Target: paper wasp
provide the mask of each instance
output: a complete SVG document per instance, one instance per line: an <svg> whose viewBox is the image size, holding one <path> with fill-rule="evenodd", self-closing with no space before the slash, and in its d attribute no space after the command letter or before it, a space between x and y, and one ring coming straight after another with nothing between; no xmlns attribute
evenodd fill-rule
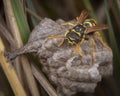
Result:
<svg viewBox="0 0 120 96"><path fill-rule="evenodd" d="M92 44L92 58L94 62L94 49L95 43L94 39L90 36L90 34L94 34L94 35L98 36L99 39L103 45L104 46L106 47L106 44L103 42L102 37L101 37L99 32L96 31L108 29L108 26L106 25L97 25L96 20L92 19L85 19L87 18L89 14L88 10L86 10L86 9L82 11L79 17L76 18L76 23L74 24L70 22L68 22L62 25L69 25L73 27L73 28L68 30L65 34L64 36L58 36L60 35L53 36L49 36L49 38L62 38L62 39L58 45L59 46L60 46L64 43L65 39L69 45L73 45L77 46L75 48L78 52L80 55L81 56L83 55L81 51L80 46L84 41L85 40L91 40Z"/></svg>

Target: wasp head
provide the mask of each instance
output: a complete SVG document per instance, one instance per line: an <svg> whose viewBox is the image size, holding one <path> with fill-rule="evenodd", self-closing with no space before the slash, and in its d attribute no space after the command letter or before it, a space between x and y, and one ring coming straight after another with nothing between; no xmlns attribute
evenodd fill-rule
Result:
<svg viewBox="0 0 120 96"><path fill-rule="evenodd" d="M83 26L87 28L92 27L97 25L97 24L96 20L92 19L87 19L83 22Z"/></svg>

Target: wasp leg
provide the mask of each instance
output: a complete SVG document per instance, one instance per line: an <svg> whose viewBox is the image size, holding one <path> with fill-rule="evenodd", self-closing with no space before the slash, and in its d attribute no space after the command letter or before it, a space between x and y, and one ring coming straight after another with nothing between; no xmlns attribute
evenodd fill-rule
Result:
<svg viewBox="0 0 120 96"><path fill-rule="evenodd" d="M105 44L99 32L95 32L94 34L98 37L103 46L111 50L106 44L106 42Z"/></svg>
<svg viewBox="0 0 120 96"><path fill-rule="evenodd" d="M92 60L94 63L95 59L94 50L95 46L95 42L93 38L91 37L87 38L92 42Z"/></svg>
<svg viewBox="0 0 120 96"><path fill-rule="evenodd" d="M49 36L48 38L52 39L57 38L63 38L60 42L60 43L56 45L59 47L64 43L64 37L62 36L57 35L55 36Z"/></svg>
<svg viewBox="0 0 120 96"><path fill-rule="evenodd" d="M79 17L76 17L77 25L79 22Z"/></svg>
<svg viewBox="0 0 120 96"><path fill-rule="evenodd" d="M51 36L47 37L50 39L59 38L65 38L62 36L56 35L55 36Z"/></svg>
<svg viewBox="0 0 120 96"><path fill-rule="evenodd" d="M64 43L64 39L62 39L59 44L56 45L59 47Z"/></svg>
<svg viewBox="0 0 120 96"><path fill-rule="evenodd" d="M79 18L80 17L76 17L76 21L78 22Z"/></svg>
<svg viewBox="0 0 120 96"><path fill-rule="evenodd" d="M84 39L83 39L77 44L76 45L76 46L73 52L76 52L77 51L81 57L83 56L82 52L80 48L80 45L83 43Z"/></svg>
<svg viewBox="0 0 120 96"><path fill-rule="evenodd" d="M84 41L84 37L78 44L81 45Z"/></svg>
<svg viewBox="0 0 120 96"><path fill-rule="evenodd" d="M73 27L77 25L70 22L67 22L60 25L66 25L73 26Z"/></svg>
<svg viewBox="0 0 120 96"><path fill-rule="evenodd" d="M77 51L82 58L83 55L79 45L77 43L76 46L73 52L76 52Z"/></svg>

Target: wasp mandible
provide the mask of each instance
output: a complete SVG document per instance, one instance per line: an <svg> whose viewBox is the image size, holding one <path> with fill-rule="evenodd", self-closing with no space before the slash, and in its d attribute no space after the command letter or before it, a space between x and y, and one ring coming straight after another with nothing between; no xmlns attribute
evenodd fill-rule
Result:
<svg viewBox="0 0 120 96"><path fill-rule="evenodd" d="M49 36L49 38L62 38L62 39L58 45L59 46L61 46L64 42L65 39L69 45L73 45L77 46L75 48L78 52L80 56L84 56L83 55L81 51L80 46L84 41L85 40L91 40L92 44L92 58L94 62L94 49L95 43L94 39L90 36L91 33L98 36L98 37L100 41L103 45L103 46L107 47L105 43L104 43L100 34L100 33L97 31L102 30L108 29L108 26L106 25L97 25L96 20L94 19L85 19L88 17L89 13L89 11L85 9L85 10L82 11L79 17L76 18L76 23L74 24L70 22L65 23L62 25L69 25L73 27L72 29L67 30L67 31L64 36L58 36L60 35L53 36Z"/></svg>

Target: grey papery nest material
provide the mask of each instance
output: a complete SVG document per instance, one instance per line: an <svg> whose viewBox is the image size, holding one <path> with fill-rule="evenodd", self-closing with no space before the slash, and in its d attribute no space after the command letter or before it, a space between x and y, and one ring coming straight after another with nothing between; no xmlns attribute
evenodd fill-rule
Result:
<svg viewBox="0 0 120 96"><path fill-rule="evenodd" d="M54 21L50 19L46 18L42 20L39 25L35 27L30 36L28 43L23 47L15 51L10 57L11 59L21 54L35 52L38 57L40 62L43 66L43 70L46 74L51 82L57 87L57 91L60 96L61 93L61 96L70 96L78 92L94 92L95 88L97 85L97 83L101 81L102 77L111 75L112 73L112 57L113 57L111 49L107 47L104 47L100 41L97 36L91 36L94 38L95 42L95 48L94 52L95 56L95 62L92 61L92 54L91 56L92 48L92 42L89 40L85 40L83 44L81 45L80 46L80 47L82 51L83 55L81 58L77 51L75 52L73 52L75 46L69 46L66 41L62 46L58 47L57 46L61 39L60 38L50 39L49 40L48 36L61 35L63 36L67 30L71 28L72 27L67 25L65 26L61 25L64 21L62 20ZM74 24L75 20L74 20L70 22L73 22Z"/></svg>

